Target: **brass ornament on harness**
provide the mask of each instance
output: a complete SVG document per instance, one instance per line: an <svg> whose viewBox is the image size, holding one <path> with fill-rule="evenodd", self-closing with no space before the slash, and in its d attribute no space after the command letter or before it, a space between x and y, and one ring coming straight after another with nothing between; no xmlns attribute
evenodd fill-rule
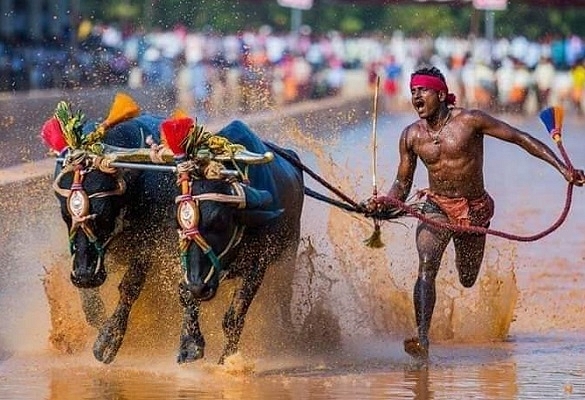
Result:
<svg viewBox="0 0 585 400"><path fill-rule="evenodd" d="M198 208L194 201L189 198L184 199L183 196L179 196L178 200L178 208L177 210L178 222L182 229L187 232L193 230L198 224L200 219L199 214Z"/></svg>
<svg viewBox="0 0 585 400"><path fill-rule="evenodd" d="M77 219L81 218L88 215L89 211L89 199L82 186L82 181L81 172L80 168L76 168L74 172L74 177L73 182L70 193L67 200L67 207L69 212L71 216Z"/></svg>

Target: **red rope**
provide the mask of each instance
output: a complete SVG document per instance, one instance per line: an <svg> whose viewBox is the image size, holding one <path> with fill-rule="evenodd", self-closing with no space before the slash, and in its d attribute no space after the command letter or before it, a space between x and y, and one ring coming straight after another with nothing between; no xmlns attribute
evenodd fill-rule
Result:
<svg viewBox="0 0 585 400"><path fill-rule="evenodd" d="M567 217L570 210L572 199L574 184L569 182L567 189L565 204L562 212L558 219L548 228L536 234L528 236L524 236L512 234L505 232L482 227L472 226L461 226L449 223L439 222L430 219L412 207L401 201L393 198L388 198L388 201L395 207L401 208L410 215L415 217L425 223L437 228L448 229L457 232L484 234L488 234L519 242L529 242L538 240L553 232L563 224ZM566 151L560 139L556 143L567 166L572 173L574 168Z"/></svg>
<svg viewBox="0 0 585 400"><path fill-rule="evenodd" d="M536 234L528 236L524 236L512 234L505 232L477 226L463 226L442 222L438 222L427 217L414 208L399 200L392 198L386 200L395 207L402 209L408 214L418 219L427 224L437 228L446 229L456 232L484 234L488 234L519 242L529 242L538 240L548 235L560 227L564 222L569 213L572 200L573 189L574 184L568 183L565 205L563 210L557 221L548 228Z"/></svg>

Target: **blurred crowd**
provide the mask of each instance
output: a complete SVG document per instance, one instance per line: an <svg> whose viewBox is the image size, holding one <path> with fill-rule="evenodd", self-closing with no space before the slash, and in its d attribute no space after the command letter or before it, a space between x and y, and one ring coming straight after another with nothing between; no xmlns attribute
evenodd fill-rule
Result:
<svg viewBox="0 0 585 400"><path fill-rule="evenodd" d="M565 103L582 115L583 90L585 86L585 45L582 38L575 35L542 38L532 42L523 37L507 38L490 41L480 38L436 37L406 37L397 30L391 37L373 34L356 37L345 37L339 33L314 34L308 26L302 26L298 32L276 33L268 26L234 35L218 35L211 31L191 32L180 26L172 30L147 32L85 22L70 43L0 43L0 91L115 85L126 85L132 88L151 88L186 111L199 114L221 109L222 104L235 103L243 112L315 98L337 95L343 86L347 69L363 69L369 77L370 90L374 87L379 76L385 107L389 110L408 105L410 94L408 84L410 73L422 64L438 66L444 73L451 90L456 94L460 105L516 113L529 113L553 104Z"/></svg>
<svg viewBox="0 0 585 400"><path fill-rule="evenodd" d="M381 92L387 106L391 108L399 104L406 105L410 98L409 79L412 72L420 65L436 65L445 74L449 88L457 97L457 104L467 107L476 107L492 111L524 114L533 113L552 105L562 105L583 116L583 91L585 87L585 43L581 37L574 35L543 38L537 41L530 41L523 37L507 38L490 41L481 38L467 39L449 37L427 38L405 38L398 34L387 42L379 57L367 65L370 86L374 86L377 75L382 77Z"/></svg>
<svg viewBox="0 0 585 400"><path fill-rule="evenodd" d="M316 38L305 25L297 35L275 35L269 27L234 35L220 36L211 32L189 32L181 26L169 31L144 32L137 30L128 31L109 25L82 25L74 46L69 43L56 44L46 43L38 44L12 43L1 48L0 74L5 78L0 80L2 91L89 87L113 85L152 89L168 102L175 103L186 111L200 115L225 103L234 103L244 111L264 109L273 105L338 95L344 83L346 68L356 67L344 62L340 55L344 53L344 42L340 35L335 33Z"/></svg>

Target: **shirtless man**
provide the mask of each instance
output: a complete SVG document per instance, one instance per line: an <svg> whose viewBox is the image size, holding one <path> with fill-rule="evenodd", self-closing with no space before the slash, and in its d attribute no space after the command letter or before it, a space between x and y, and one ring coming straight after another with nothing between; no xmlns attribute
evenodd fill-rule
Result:
<svg viewBox="0 0 585 400"><path fill-rule="evenodd" d="M484 137L489 136L518 145L530 154L552 165L569 182L582 186L585 180L583 171L570 169L541 141L479 110L470 110L454 107L455 96L449 92L443 74L435 67L419 69L411 75L411 102L420 119L404 129L399 140L400 161L395 181L386 196L378 196L365 201L367 212L383 212L393 208L389 198L405 201L412 187L417 160L421 160L427 169L429 188L421 192L427 197L422 210L428 218L438 222L448 222L462 226L475 226L488 227L494 212L494 202L485 189L483 171ZM435 282L442 256L448 243L453 240L456 257L456 266L461 284L468 289L476 282L483 258L486 239L485 235L437 229L420 220L416 232L416 243L419 259L418 277L414 289L413 298L418 336L404 341L405 351L414 357L428 359L429 340L428 335L436 299Z"/></svg>

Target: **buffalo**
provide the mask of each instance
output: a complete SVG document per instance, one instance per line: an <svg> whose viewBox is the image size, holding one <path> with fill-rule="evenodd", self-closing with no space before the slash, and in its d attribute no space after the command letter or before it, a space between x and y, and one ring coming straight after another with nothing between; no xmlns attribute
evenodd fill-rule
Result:
<svg viewBox="0 0 585 400"><path fill-rule="evenodd" d="M238 278L232 300L223 318L224 347L219 360L220 364L237 351L247 312L262 283L266 270L271 264L279 262L293 266L299 244L304 193L303 173L280 155L269 151L268 143L262 141L243 121L233 121L215 134L208 133L189 116L179 115L164 121L161 126L163 144L175 156L180 192L176 199L176 215L179 228L179 244L182 274L179 290L180 302L184 309L177 362L182 363L192 362L204 357L205 341L198 322L201 303L212 299L223 279ZM299 160L293 151L279 148L279 153L286 152L287 156Z"/></svg>
<svg viewBox="0 0 585 400"><path fill-rule="evenodd" d="M48 147L59 155L55 172L53 187L60 206L61 215L68 229L69 246L72 259L70 277L72 284L80 290L83 310L88 323L99 330L92 352L96 359L106 364L113 361L123 341L131 309L143 287L147 273L155 260L152 256L153 248L160 252L163 245L159 239L173 236L172 216L176 191L174 187L175 176L172 170L165 171L115 167L107 155L108 151L117 153L142 148L149 155L148 137L158 141L163 118L142 112L129 96L117 94L108 117L101 123L87 123L80 111L73 113L66 102L60 102L53 117L44 124L41 135ZM119 300L112 315L108 317L98 289L107 278L106 255L111 248L114 253L113 257L122 257L129 263L119 286Z"/></svg>

